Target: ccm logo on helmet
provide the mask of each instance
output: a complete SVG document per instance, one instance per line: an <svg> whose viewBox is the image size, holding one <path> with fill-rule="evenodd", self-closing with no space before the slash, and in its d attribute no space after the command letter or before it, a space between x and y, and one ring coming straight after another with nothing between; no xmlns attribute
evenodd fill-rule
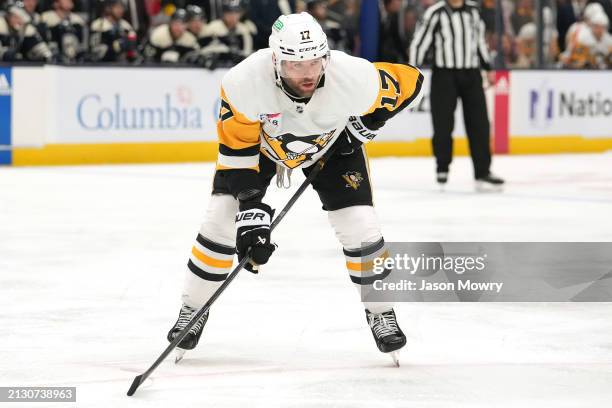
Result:
<svg viewBox="0 0 612 408"><path fill-rule="evenodd" d="M299 52L303 52L315 50L317 49L316 45L315 47L302 48L297 51Z"/></svg>

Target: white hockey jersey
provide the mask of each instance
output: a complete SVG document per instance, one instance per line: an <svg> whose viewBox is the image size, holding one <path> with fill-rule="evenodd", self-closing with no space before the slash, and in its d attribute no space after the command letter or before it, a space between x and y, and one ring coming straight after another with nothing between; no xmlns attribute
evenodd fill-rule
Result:
<svg viewBox="0 0 612 408"><path fill-rule="evenodd" d="M321 82L308 103L297 102L288 97L276 84L271 49L263 49L253 54L229 71L222 80L221 98L222 102L217 127L219 142L218 170L235 169L253 169L258 171L259 156L261 152L274 161L290 169L309 166L316 162L334 142L345 127L350 116L360 116L382 109L392 111L417 103L421 92L423 77L418 69L408 65L370 62L338 51L332 51L329 63Z"/></svg>

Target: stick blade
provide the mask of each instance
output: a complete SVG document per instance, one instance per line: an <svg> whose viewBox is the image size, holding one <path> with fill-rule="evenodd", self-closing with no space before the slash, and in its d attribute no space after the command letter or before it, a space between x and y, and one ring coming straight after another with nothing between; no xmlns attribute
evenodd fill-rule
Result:
<svg viewBox="0 0 612 408"><path fill-rule="evenodd" d="M136 391L142 383L143 381L143 375L139 375L135 377L127 393L128 396L133 396Z"/></svg>

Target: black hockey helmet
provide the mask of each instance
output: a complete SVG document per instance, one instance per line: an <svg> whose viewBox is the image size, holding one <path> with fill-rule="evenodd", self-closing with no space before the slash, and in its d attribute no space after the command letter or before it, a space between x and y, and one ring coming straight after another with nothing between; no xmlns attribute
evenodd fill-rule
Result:
<svg viewBox="0 0 612 408"><path fill-rule="evenodd" d="M186 22L187 20L187 14L186 10L181 8L177 8L171 16L169 21L179 21Z"/></svg>
<svg viewBox="0 0 612 408"><path fill-rule="evenodd" d="M222 10L223 12L236 11L242 11L243 9L242 5L240 1L241 0L223 0L222 5Z"/></svg>
<svg viewBox="0 0 612 408"><path fill-rule="evenodd" d="M204 11L199 6L192 4L191 4L186 7L186 18L187 22L188 22L195 19L204 19Z"/></svg>

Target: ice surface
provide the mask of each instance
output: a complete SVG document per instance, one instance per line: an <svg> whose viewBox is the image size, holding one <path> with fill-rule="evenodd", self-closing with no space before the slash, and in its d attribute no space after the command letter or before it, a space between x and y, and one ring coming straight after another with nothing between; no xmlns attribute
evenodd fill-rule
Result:
<svg viewBox="0 0 612 408"><path fill-rule="evenodd" d="M395 309L409 342L402 354L402 368L394 368L390 358L377 352L355 291L344 268L344 257L315 194L309 190L273 234L280 248L258 277L243 271L213 308L200 346L175 367L170 357L152 376L152 384L143 386L132 399L125 394L134 376L146 369L166 346L165 334L176 318L186 260L206 206L212 178L213 164L12 168L0 168L0 385L78 386L76 404L30 404L34 406L123 407L516 407L609 407L612 401L612 303L508 304L401 304ZM503 194L474 194L469 159L457 158L452 167L447 191L441 194L435 185L432 158L378 159L371 162L376 205L387 241L612 241L612 154L588 155L496 157L493 169L509 182ZM271 189L268 201L280 209L292 192ZM303 177L295 175L293 189Z"/></svg>

